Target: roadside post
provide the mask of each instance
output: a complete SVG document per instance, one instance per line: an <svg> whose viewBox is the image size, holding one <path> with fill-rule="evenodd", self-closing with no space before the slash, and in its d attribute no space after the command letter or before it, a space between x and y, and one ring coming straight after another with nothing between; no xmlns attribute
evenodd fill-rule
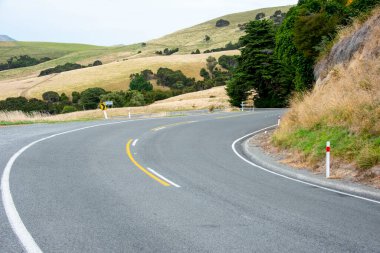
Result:
<svg viewBox="0 0 380 253"><path fill-rule="evenodd" d="M278 116L278 124L276 125L280 126L281 118L282 117Z"/></svg>
<svg viewBox="0 0 380 253"><path fill-rule="evenodd" d="M130 109L129 107L128 118L131 119L131 114Z"/></svg>
<svg viewBox="0 0 380 253"><path fill-rule="evenodd" d="M108 116L106 111L107 107L105 103L101 102L99 105L99 107L103 112L105 120L106 119L108 119Z"/></svg>
<svg viewBox="0 0 380 253"><path fill-rule="evenodd" d="M326 146L326 178L329 178L330 176L330 141L327 141Z"/></svg>

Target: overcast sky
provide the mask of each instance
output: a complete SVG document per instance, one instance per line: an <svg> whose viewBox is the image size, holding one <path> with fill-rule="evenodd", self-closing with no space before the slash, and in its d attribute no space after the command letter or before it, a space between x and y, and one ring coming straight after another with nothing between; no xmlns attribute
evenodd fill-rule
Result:
<svg viewBox="0 0 380 253"><path fill-rule="evenodd" d="M1 0L0 1L0 34L4 34L21 41L41 41L64 42L74 42L101 45L129 44L146 41L217 17L232 13L251 10L266 7L287 5L297 3L297 0L2 0Z"/></svg>

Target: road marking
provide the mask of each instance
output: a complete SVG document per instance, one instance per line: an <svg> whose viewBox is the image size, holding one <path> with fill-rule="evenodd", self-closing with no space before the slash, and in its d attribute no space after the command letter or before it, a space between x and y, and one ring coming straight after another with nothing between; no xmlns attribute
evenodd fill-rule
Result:
<svg viewBox="0 0 380 253"><path fill-rule="evenodd" d="M130 139L126 145L126 151L129 158L133 164L137 167L143 172L150 177L158 182L164 186L169 186L171 185L167 182L158 177L150 172L139 164L133 157L131 153L130 147L132 142L132 139Z"/></svg>
<svg viewBox="0 0 380 253"><path fill-rule="evenodd" d="M223 116L217 117L214 119L221 119L232 118L236 117L247 116L252 114L254 113L247 113L243 114L229 116Z"/></svg>
<svg viewBox="0 0 380 253"><path fill-rule="evenodd" d="M265 130L273 128L277 126L277 124L259 130L251 133L239 138L233 142L231 146L233 151L237 156L247 163L255 167L272 174L291 180L300 183L307 185L312 186L328 191L341 194L359 199L360 199L375 203L380 204L380 201L378 201L371 199L347 193L337 190L336 190L326 187L321 186L301 180L290 177L270 170L263 167L248 160L238 153L235 147L238 142L248 137Z"/></svg>
<svg viewBox="0 0 380 253"><path fill-rule="evenodd" d="M135 139L132 144L132 146L136 146L136 145L138 141L138 139Z"/></svg>
<svg viewBox="0 0 380 253"><path fill-rule="evenodd" d="M164 129L168 127L176 126L186 124L195 123L199 121L186 121L184 122L180 122L172 124L162 126L151 129L151 131L158 131Z"/></svg>
<svg viewBox="0 0 380 253"><path fill-rule="evenodd" d="M110 125L125 123L128 121L119 121L117 122L113 122L101 124L94 125L66 131L48 136L37 140L30 143L22 148L13 155L9 160L4 169L1 180L1 192L3 205L9 222L11 226L13 231L17 237L27 253L38 253L42 252L42 251L34 240L22 221L16 208L11 194L9 180L12 167L17 158L24 152L31 147L36 144L43 141L62 135L79 131L96 127Z"/></svg>
<svg viewBox="0 0 380 253"><path fill-rule="evenodd" d="M172 181L163 176L154 170L148 167L147 168L148 170L157 176L168 182L172 185L178 188L182 187Z"/></svg>

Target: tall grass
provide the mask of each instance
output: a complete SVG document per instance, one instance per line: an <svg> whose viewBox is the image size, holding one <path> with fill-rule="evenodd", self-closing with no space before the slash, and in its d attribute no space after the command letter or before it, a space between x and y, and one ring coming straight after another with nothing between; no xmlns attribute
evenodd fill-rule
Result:
<svg viewBox="0 0 380 253"><path fill-rule="evenodd" d="M380 31L379 27L373 27L370 37L349 62L342 63L333 67L325 78L320 80L311 92L296 95L291 102L291 108L283 118L280 128L275 133L273 139L275 144L286 147L292 147L300 151L312 162L323 158L323 148L326 140L339 136L339 138L335 138L332 146L340 147L339 152L334 153L335 156L354 163L361 168L368 168L380 163L380 56L379 52L380 38ZM355 33L353 29L352 33L341 35L341 41ZM376 17L380 17L380 12L377 12Z"/></svg>

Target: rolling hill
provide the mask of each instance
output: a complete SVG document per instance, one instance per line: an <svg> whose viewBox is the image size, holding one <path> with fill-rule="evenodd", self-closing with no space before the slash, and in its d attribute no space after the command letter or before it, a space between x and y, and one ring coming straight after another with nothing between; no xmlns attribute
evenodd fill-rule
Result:
<svg viewBox="0 0 380 253"><path fill-rule="evenodd" d="M0 99L12 96L41 97L42 93L48 90L52 90L69 94L73 91L80 91L90 87L98 86L110 90L129 89L129 75L147 68L155 70L162 66L181 70L187 75L199 79L199 69L205 66L205 60L210 54L192 55L188 54L196 49L201 51L225 46L229 42L235 43L245 33L237 26L254 19L257 13L263 12L267 16L273 15L276 10L286 11L292 6L284 6L256 10L232 14L216 18L198 25L172 33L161 38L131 45L123 45L107 47L81 44L35 42L24 42L14 41L0 42L0 63L5 62L8 58L25 54L36 58L49 57L54 59L31 67L0 71ZM86 65L98 59L102 61L103 65L91 68L83 69L42 77L38 77L41 70L68 63L77 63ZM154 53L165 48L179 48L179 52L171 56L158 56ZM216 22L221 18L229 21L231 25L224 27L215 27ZM211 54L217 57L224 54L238 54L238 51L225 51ZM211 38L208 42L204 41L205 34Z"/></svg>

